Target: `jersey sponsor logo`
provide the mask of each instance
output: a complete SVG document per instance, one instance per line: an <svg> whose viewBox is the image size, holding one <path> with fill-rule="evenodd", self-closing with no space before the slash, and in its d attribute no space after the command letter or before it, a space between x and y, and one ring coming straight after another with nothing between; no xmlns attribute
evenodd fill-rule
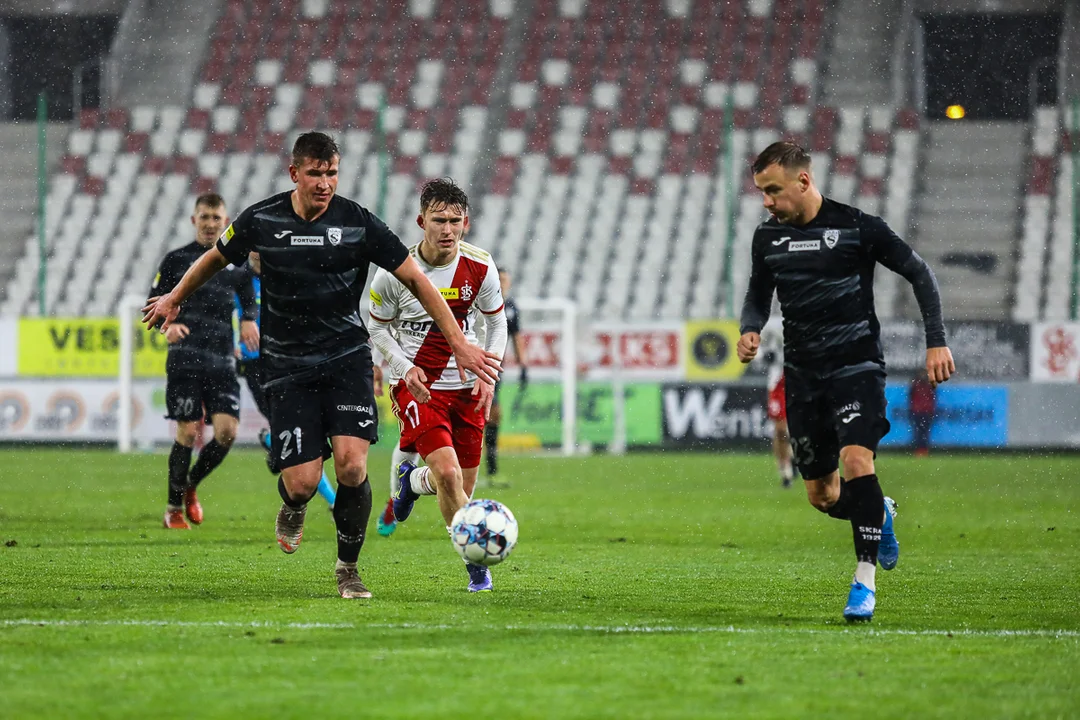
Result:
<svg viewBox="0 0 1080 720"><path fill-rule="evenodd" d="M374 423L374 420L364 420L366 421L362 421L358 422L358 426L362 428L366 428Z"/></svg>
<svg viewBox="0 0 1080 720"><path fill-rule="evenodd" d="M342 234L343 232L341 228L328 228L327 233L327 238L332 245L335 246L339 245L342 239Z"/></svg>
<svg viewBox="0 0 1080 720"><path fill-rule="evenodd" d="M848 424L855 419L861 416L861 413L855 412L841 419L844 424Z"/></svg>
<svg viewBox="0 0 1080 720"><path fill-rule="evenodd" d="M369 292L370 298L373 303L378 306L383 306L383 301L382 297L375 289L370 289Z"/></svg>
<svg viewBox="0 0 1080 720"><path fill-rule="evenodd" d="M827 248L831 249L835 247L839 240L840 236L840 230L836 229L829 229L824 231L823 237Z"/></svg>
<svg viewBox="0 0 1080 720"><path fill-rule="evenodd" d="M274 234L275 239L282 239L292 234L292 231L287 230Z"/></svg>
<svg viewBox="0 0 1080 720"><path fill-rule="evenodd" d="M779 246L786 242L792 238L789 236L784 236L779 239L772 242L772 246Z"/></svg>
<svg viewBox="0 0 1080 720"><path fill-rule="evenodd" d="M370 415L375 415L374 407L367 405L358 405L340 404L336 407L338 411L347 412L355 412L364 413Z"/></svg>
<svg viewBox="0 0 1080 720"><path fill-rule="evenodd" d="M812 240L810 241L798 241L789 243L788 248L788 252L811 251L820 249L821 241L817 240Z"/></svg>
<svg viewBox="0 0 1080 720"><path fill-rule="evenodd" d="M290 244L293 246L324 246L324 238L321 236L300 236L299 235L291 237Z"/></svg>
<svg viewBox="0 0 1080 720"><path fill-rule="evenodd" d="M224 231L219 238L223 245L227 245L233 237L235 233L234 229L233 224L230 224Z"/></svg>
<svg viewBox="0 0 1080 720"><path fill-rule="evenodd" d="M466 282L461 289L461 299L467 302L471 300L473 296L473 289L470 283Z"/></svg>
<svg viewBox="0 0 1080 720"><path fill-rule="evenodd" d="M460 298L460 293L458 288L440 288L440 292L443 298L449 300L456 300Z"/></svg>

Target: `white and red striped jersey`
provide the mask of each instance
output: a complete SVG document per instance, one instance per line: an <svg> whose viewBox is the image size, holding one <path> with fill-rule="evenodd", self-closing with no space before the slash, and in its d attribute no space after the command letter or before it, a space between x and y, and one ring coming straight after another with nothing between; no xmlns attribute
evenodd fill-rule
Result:
<svg viewBox="0 0 1080 720"><path fill-rule="evenodd" d="M437 390L452 390L473 386L476 376L467 372L468 382L462 383L449 343L427 312L411 292L389 272L380 268L371 283L369 313L372 320L390 325L391 334L414 365L424 370L430 387ZM499 313L504 305L497 268L490 254L466 242L460 242L457 257L446 265L436 267L425 262L418 251L419 244L410 248L410 253L425 274L439 290L457 320L469 342L476 344L476 324L479 312L490 316ZM391 382L396 382L402 376L391 366Z"/></svg>
<svg viewBox="0 0 1080 720"><path fill-rule="evenodd" d="M759 352L765 362L767 374L767 388L771 392L779 383L784 371L784 343L782 318L773 316L760 331L761 342Z"/></svg>

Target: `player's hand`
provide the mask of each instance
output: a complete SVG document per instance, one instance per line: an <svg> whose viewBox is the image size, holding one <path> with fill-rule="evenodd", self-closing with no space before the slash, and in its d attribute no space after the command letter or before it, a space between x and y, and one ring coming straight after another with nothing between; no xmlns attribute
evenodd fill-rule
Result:
<svg viewBox="0 0 1080 720"><path fill-rule="evenodd" d="M494 387L484 382L475 383L471 394L478 399L477 404L475 409L477 413L483 413L485 420L490 420L490 413L494 395Z"/></svg>
<svg viewBox="0 0 1080 720"><path fill-rule="evenodd" d="M249 352L258 352L260 345L260 330L258 324L252 320L242 320L240 326L240 339Z"/></svg>
<svg viewBox="0 0 1080 720"><path fill-rule="evenodd" d="M939 384L948 380L952 375L956 373L956 367L950 350L946 347L927 348L926 361L926 369L931 384L935 387Z"/></svg>
<svg viewBox="0 0 1080 720"><path fill-rule="evenodd" d="M499 356L471 343L466 343L453 351L456 359L459 373L463 383L467 382L466 371L470 371L477 376L480 381L492 385L497 382L502 368Z"/></svg>
<svg viewBox="0 0 1080 720"><path fill-rule="evenodd" d="M755 357L760 346L761 340L760 334L755 332L747 332L741 336L737 344L737 352L739 360L745 364L751 362Z"/></svg>
<svg viewBox="0 0 1080 720"><path fill-rule="evenodd" d="M523 391L527 388L529 380L528 374L527 367L523 366L520 368L519 385L519 391Z"/></svg>
<svg viewBox="0 0 1080 720"><path fill-rule="evenodd" d="M173 344L188 336L190 334L190 330L186 325L177 323L169 326L165 333L165 338L169 344Z"/></svg>
<svg viewBox="0 0 1080 720"><path fill-rule="evenodd" d="M165 333L179 314L179 305L172 299L172 295L169 293L162 296L157 296L150 298L142 309L144 315L141 321L150 328L159 327L161 333Z"/></svg>
<svg viewBox="0 0 1080 720"><path fill-rule="evenodd" d="M384 381L382 366L375 365L373 368L373 385L374 395L377 397L381 397L384 392L383 380Z"/></svg>
<svg viewBox="0 0 1080 720"><path fill-rule="evenodd" d="M422 369L414 366L404 375L404 380L408 389L415 399L420 403L425 403L429 401L431 396L428 387L424 384L428 381L426 375Z"/></svg>

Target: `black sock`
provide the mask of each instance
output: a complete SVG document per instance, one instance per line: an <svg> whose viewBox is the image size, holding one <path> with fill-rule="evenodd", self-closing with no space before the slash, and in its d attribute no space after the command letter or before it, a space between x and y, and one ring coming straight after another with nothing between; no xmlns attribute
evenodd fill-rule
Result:
<svg viewBox="0 0 1080 720"><path fill-rule="evenodd" d="M883 520L884 506L884 496L876 474L855 478L847 483L851 498L850 520L853 530L855 550L858 561L876 564Z"/></svg>
<svg viewBox="0 0 1080 720"><path fill-rule="evenodd" d="M333 511L337 531L338 559L345 563L356 563L365 539L366 530L372 509L372 493L370 484L366 479L358 487L352 487L339 484Z"/></svg>
<svg viewBox="0 0 1080 720"><path fill-rule="evenodd" d="M497 442L499 426L494 423L489 423L485 426L484 435L484 443L486 450L486 460L487 474L491 476L495 475L497 471Z"/></svg>
<svg viewBox="0 0 1080 720"><path fill-rule="evenodd" d="M190 472L189 479L189 485L195 487L213 471L222 461L228 453L231 447L219 444L216 439L212 439L201 450L195 463Z"/></svg>
<svg viewBox="0 0 1080 720"><path fill-rule="evenodd" d="M297 509L304 507L311 499L314 495L314 493L310 496L302 500L296 500L291 498L284 484L282 476L279 476L278 481L278 488L279 494L285 504L292 508Z"/></svg>
<svg viewBox="0 0 1080 720"><path fill-rule="evenodd" d="M183 496L187 486L192 449L175 442L170 453L168 463L169 472L168 485L168 504L172 506L181 506L183 502Z"/></svg>
<svg viewBox="0 0 1080 720"><path fill-rule="evenodd" d="M842 478L840 478L840 494L838 500L832 507L825 511L830 517L843 520L851 520L851 502L852 495L848 488L848 483Z"/></svg>

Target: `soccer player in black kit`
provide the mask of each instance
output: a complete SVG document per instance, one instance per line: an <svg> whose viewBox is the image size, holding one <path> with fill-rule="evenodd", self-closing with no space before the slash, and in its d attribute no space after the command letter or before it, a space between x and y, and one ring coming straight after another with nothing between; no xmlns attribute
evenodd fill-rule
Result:
<svg viewBox="0 0 1080 720"><path fill-rule="evenodd" d="M195 264L172 292L150 301L144 310L144 322L167 331L183 301L229 263L242 264L252 250L260 253L262 269L261 352L271 410L272 447L282 470L277 486L283 502L276 521L277 542L285 553L295 552L301 540L307 503L316 492L324 460L332 454L339 486L333 513L337 529L338 559L334 571L342 598L371 598L356 569L372 506L372 494L367 478L368 446L377 440L378 419L373 388L373 369L369 336L359 313L370 262L389 270L416 296L431 315L460 368L474 372L483 382L495 383L499 366L495 356L468 342L438 289L425 277L403 243L380 219L353 201L336 196L340 153L331 136L313 131L299 136L294 144L289 174L296 187L247 208L222 234L216 245Z"/></svg>
<svg viewBox="0 0 1080 720"><path fill-rule="evenodd" d="M736 348L741 362L750 362L758 352L761 331L769 317L774 288L783 314L787 416L795 459L805 483L810 503L818 510L852 525L857 565L843 614L849 621L870 621L876 605L875 569L879 560L884 570L895 568L900 550L893 531L894 502L885 498L873 465L878 442L891 428L886 418L885 365L873 295L873 274L877 262L906 278L912 285L926 327L926 369L934 384L947 381L956 368L946 342L937 282L929 266L880 219L822 196L814 184L807 152L791 142L775 142L760 153L752 165L753 178L772 217L756 229L752 243L752 268L741 317L741 336ZM844 479L838 473L838 460L843 465Z"/></svg>
<svg viewBox="0 0 1080 720"><path fill-rule="evenodd" d="M203 511L195 489L222 461L231 448L237 432L240 393L233 347L233 328L234 294L239 296L241 312L241 340L248 347L257 349L259 340L258 328L254 321L256 306L254 291L245 269L231 269L219 274L193 294L165 335L169 344L166 366L166 417L177 422L176 439L169 456L168 498L163 527L170 529L190 529L186 518L196 525L203 523ZM225 202L218 194L209 193L198 196L191 220L196 230L196 241L168 253L162 261L151 288L150 296L169 293L193 264L212 248L227 222ZM201 450L193 467L191 458L199 423L204 417L204 410L213 427L214 437Z"/></svg>

